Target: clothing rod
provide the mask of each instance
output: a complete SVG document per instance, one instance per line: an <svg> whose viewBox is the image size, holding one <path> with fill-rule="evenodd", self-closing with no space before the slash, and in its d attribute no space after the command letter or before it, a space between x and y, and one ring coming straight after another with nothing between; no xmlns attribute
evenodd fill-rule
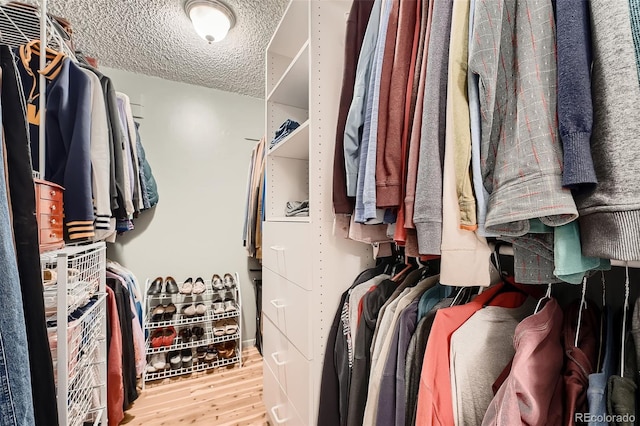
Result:
<svg viewBox="0 0 640 426"><path fill-rule="evenodd" d="M611 260L611 265L614 266L623 267L627 266L631 268L640 268L640 261L627 261L629 262L618 260ZM501 244L499 247L499 254L504 255L513 256L514 254L512 245ZM494 249L496 244L490 243L491 248Z"/></svg>

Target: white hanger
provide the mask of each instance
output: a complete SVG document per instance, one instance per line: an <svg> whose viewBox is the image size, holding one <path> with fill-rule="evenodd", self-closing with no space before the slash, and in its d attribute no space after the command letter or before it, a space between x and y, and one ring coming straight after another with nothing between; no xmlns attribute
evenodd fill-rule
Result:
<svg viewBox="0 0 640 426"><path fill-rule="evenodd" d="M626 273L625 282L625 299L623 311L622 336L621 360L620 367L620 376L624 377L625 352L626 328L627 312L629 308L629 271L628 262L625 262L625 275Z"/></svg>
<svg viewBox="0 0 640 426"><path fill-rule="evenodd" d="M541 298L539 300L534 311L534 314L538 313L538 311L540 307L543 300L552 298L551 297L551 288L552 284L550 283L549 282L547 290L544 296Z"/></svg>
<svg viewBox="0 0 640 426"><path fill-rule="evenodd" d="M583 310L587 308L586 299L586 293L587 277L585 276L582 283L582 292L580 305L579 309L578 320L574 344L575 347L578 347L579 335L581 326L582 316Z"/></svg>

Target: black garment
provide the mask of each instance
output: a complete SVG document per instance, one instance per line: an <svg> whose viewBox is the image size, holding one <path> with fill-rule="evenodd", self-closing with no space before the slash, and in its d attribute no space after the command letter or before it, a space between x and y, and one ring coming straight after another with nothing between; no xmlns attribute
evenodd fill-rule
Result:
<svg viewBox="0 0 640 426"><path fill-rule="evenodd" d="M58 425L58 418L53 366L46 327L39 247L39 237L36 216L36 204L24 100L21 90L22 85L18 80L13 54L7 46L0 45L0 65L2 69L2 86L1 90L2 114L7 155L7 168L13 223L14 236L26 326L35 420L37 426Z"/></svg>
<svg viewBox="0 0 640 426"><path fill-rule="evenodd" d="M356 338L354 358L349 396L348 415L347 424L350 426L362 426L368 391L369 377L371 365L371 346L379 312L381 308L394 291L397 285L394 281L389 280L385 280L374 289L366 294L363 299L363 311L358 327Z"/></svg>
<svg viewBox="0 0 640 426"><path fill-rule="evenodd" d="M415 426L417 410L417 399L419 388L420 378L426 346L430 332L434 322L437 310L451 305L453 298L445 298L434 306L419 322L413 335L408 348L406 360L405 383L405 398L406 402L405 411L405 422L406 426Z"/></svg>
<svg viewBox="0 0 640 426"><path fill-rule="evenodd" d="M107 284L114 292L117 306L122 337L122 365L124 396L124 410L126 411L130 406L138 397L136 385L136 369L135 354L133 344L133 338L132 321L134 317L130 305L130 296L128 291L117 279L107 278Z"/></svg>
<svg viewBox="0 0 640 426"><path fill-rule="evenodd" d="M356 286L367 281L384 272L384 265L362 271L350 288L343 293L328 335L324 358L321 384L318 419L317 425L345 425L347 416L346 407L348 401L349 383L351 373L349 367L346 337L343 332L341 316L344 304L347 299L350 290Z"/></svg>

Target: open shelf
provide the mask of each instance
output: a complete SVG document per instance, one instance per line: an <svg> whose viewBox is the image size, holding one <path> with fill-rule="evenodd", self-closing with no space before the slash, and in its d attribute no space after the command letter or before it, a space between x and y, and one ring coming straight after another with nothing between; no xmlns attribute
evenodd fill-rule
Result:
<svg viewBox="0 0 640 426"><path fill-rule="evenodd" d="M309 223L311 219L307 216L308 217L267 217L266 221L273 222L286 222L305 223Z"/></svg>
<svg viewBox="0 0 640 426"><path fill-rule="evenodd" d="M309 122L308 120L303 123L283 140L268 151L267 155L278 157L307 160L309 159Z"/></svg>
<svg viewBox="0 0 640 426"><path fill-rule="evenodd" d="M178 369L170 369L168 368L160 372L148 373L145 374L145 380L148 381L156 380L203 371L213 368L227 366L241 362L239 356L235 356L227 359L220 359L210 363L202 362L194 362L193 367L185 367Z"/></svg>
<svg viewBox="0 0 640 426"><path fill-rule="evenodd" d="M302 109L308 110L309 106L309 43L307 40L284 73L267 98L267 101L291 106Z"/></svg>
<svg viewBox="0 0 640 426"><path fill-rule="evenodd" d="M309 3L306 1L291 1L286 9L282 18L268 45L267 52L290 58L293 57L305 41L308 40L309 30Z"/></svg>

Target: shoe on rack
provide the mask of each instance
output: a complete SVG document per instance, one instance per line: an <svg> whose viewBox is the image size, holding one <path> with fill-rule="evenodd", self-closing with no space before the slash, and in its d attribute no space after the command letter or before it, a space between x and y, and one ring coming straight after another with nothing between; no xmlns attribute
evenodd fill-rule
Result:
<svg viewBox="0 0 640 426"><path fill-rule="evenodd" d="M163 346L164 342L163 329L156 329L151 333L150 337L151 347L154 348L159 348Z"/></svg>
<svg viewBox="0 0 640 426"><path fill-rule="evenodd" d="M225 288L230 289L236 286L236 282L234 277L232 274L228 273L227 272L224 276L224 284Z"/></svg>
<svg viewBox="0 0 640 426"><path fill-rule="evenodd" d="M212 304L213 313L216 314L223 314L225 311L225 304L222 302L217 302Z"/></svg>
<svg viewBox="0 0 640 426"><path fill-rule="evenodd" d="M205 362L211 363L217 360L218 358L218 351L217 351L215 346L210 344L207 348L205 358Z"/></svg>
<svg viewBox="0 0 640 426"><path fill-rule="evenodd" d="M193 289L193 285L192 278L190 277L185 280L180 289L180 293L185 295L189 295L192 293Z"/></svg>
<svg viewBox="0 0 640 426"><path fill-rule="evenodd" d="M155 355L154 353L147 361L147 363L145 367L145 372L148 374L157 372L157 370L152 361L154 360Z"/></svg>
<svg viewBox="0 0 640 426"><path fill-rule="evenodd" d="M232 312L236 310L237 308L234 302L230 300L224 302L224 312Z"/></svg>
<svg viewBox="0 0 640 426"><path fill-rule="evenodd" d="M179 351L175 351L173 352L169 352L168 356L169 358L170 365L172 370L174 369L178 369L182 368L182 357Z"/></svg>
<svg viewBox="0 0 640 426"><path fill-rule="evenodd" d="M238 323L236 319L232 318L227 318L229 319L223 320L225 321L224 326L225 324L225 334L230 335L231 335L235 334L238 330Z"/></svg>
<svg viewBox="0 0 640 426"><path fill-rule="evenodd" d="M173 345L175 339L177 335L176 331L174 327L167 327L163 329L163 346L169 347L169 346Z"/></svg>
<svg viewBox="0 0 640 426"><path fill-rule="evenodd" d="M219 337L223 336L226 332L226 325L225 320L219 320L214 322L213 330L214 336Z"/></svg>
<svg viewBox="0 0 640 426"><path fill-rule="evenodd" d="M193 294L203 294L206 290L206 286L203 279L200 277L198 277L195 282L193 286Z"/></svg>
<svg viewBox="0 0 640 426"><path fill-rule="evenodd" d="M193 336L192 330L189 328L184 328L180 330L181 343L189 343L191 340Z"/></svg>
<svg viewBox="0 0 640 426"><path fill-rule="evenodd" d="M204 337L205 331L203 327L199 326L194 326L192 329L192 333L194 337L195 340L200 340Z"/></svg>
<svg viewBox="0 0 640 426"><path fill-rule="evenodd" d="M183 315L189 318L193 317L196 313L196 309L192 304L188 304L188 305L183 306L181 310L182 315Z"/></svg>
<svg viewBox="0 0 640 426"><path fill-rule="evenodd" d="M164 305L161 305L161 304L154 307L151 313L151 320L156 322L161 321L164 317L165 309Z"/></svg>
<svg viewBox="0 0 640 426"><path fill-rule="evenodd" d="M196 351L197 357L200 362L204 361L207 351L207 347L205 346L200 346L196 348Z"/></svg>
<svg viewBox="0 0 640 426"><path fill-rule="evenodd" d="M217 348L218 354L220 358L227 359L231 358L235 356L236 346L236 342L232 340L233 341L229 341L218 344Z"/></svg>
<svg viewBox="0 0 640 426"><path fill-rule="evenodd" d="M229 301L235 301L235 295L233 291L228 290L224 292L223 296L223 300L224 302Z"/></svg>
<svg viewBox="0 0 640 426"><path fill-rule="evenodd" d="M199 316L204 316L206 313L207 309L206 305L202 303L198 303L195 307L196 315Z"/></svg>
<svg viewBox="0 0 640 426"><path fill-rule="evenodd" d="M185 368L192 367L193 365L193 356L192 349L184 349L181 351L182 363L182 367Z"/></svg>
<svg viewBox="0 0 640 426"><path fill-rule="evenodd" d="M161 371L165 369L167 365L166 364L166 354L164 353L156 353L151 356L150 364L157 370L155 371Z"/></svg>
<svg viewBox="0 0 640 426"><path fill-rule="evenodd" d="M225 286L224 287L224 283L220 276L218 274L214 274L212 277L212 288L215 290L224 290Z"/></svg>
<svg viewBox="0 0 640 426"><path fill-rule="evenodd" d="M214 303L219 302L223 302L223 297L224 293L221 291L215 291L213 294L211 301Z"/></svg>
<svg viewBox="0 0 640 426"><path fill-rule="evenodd" d="M173 277L170 276L165 279L166 287L165 291L169 294L176 294L180 291L179 290L177 283Z"/></svg>
<svg viewBox="0 0 640 426"><path fill-rule="evenodd" d="M172 320L174 315L176 314L177 310L176 306L172 303L171 303L164 307L164 312L163 317L164 321L170 321Z"/></svg>
<svg viewBox="0 0 640 426"><path fill-rule="evenodd" d="M147 294L152 296L159 295L162 291L163 281L162 277L156 277L158 278L154 279L150 285L149 289L147 290Z"/></svg>

